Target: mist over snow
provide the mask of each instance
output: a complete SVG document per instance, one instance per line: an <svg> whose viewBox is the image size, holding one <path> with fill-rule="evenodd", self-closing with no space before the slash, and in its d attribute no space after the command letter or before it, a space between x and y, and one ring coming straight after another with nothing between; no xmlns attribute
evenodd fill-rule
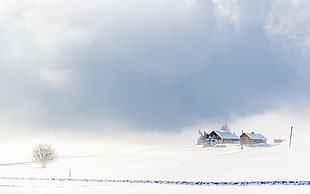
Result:
<svg viewBox="0 0 310 194"><path fill-rule="evenodd" d="M34 131L47 132L93 132L112 133L119 130L125 132L139 131L181 133L187 129L195 131L199 128L220 128L219 124L228 123L232 128L245 129L243 128L263 129L272 136L296 123L301 123L302 127L308 127L310 79L309 72L310 24L310 2L306 0L247 0L235 0L231 1L217 0L159 0L155 1L137 0L130 1L114 0L65 1L55 0L38 1L0 0L0 131L14 134L27 135Z"/></svg>

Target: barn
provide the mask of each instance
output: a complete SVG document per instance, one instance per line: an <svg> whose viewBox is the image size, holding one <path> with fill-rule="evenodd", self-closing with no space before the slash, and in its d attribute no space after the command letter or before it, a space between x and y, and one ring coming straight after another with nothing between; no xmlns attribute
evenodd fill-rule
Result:
<svg viewBox="0 0 310 194"><path fill-rule="evenodd" d="M253 132L249 133L243 133L240 137L240 143L243 144L248 145L260 143L266 143L267 139L266 137L265 137L261 134L257 134Z"/></svg>
<svg viewBox="0 0 310 194"><path fill-rule="evenodd" d="M216 142L220 144L231 143L238 143L240 142L240 138L236 135L230 131L223 131L219 130L215 130L213 131L209 134L210 136L215 138L218 141Z"/></svg>

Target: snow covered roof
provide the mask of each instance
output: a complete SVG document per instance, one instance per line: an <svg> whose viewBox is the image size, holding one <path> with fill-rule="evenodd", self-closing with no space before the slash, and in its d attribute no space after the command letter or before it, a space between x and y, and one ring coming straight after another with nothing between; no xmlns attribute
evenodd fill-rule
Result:
<svg viewBox="0 0 310 194"><path fill-rule="evenodd" d="M236 135L234 134L230 131L224 131L218 130L214 130L214 132L224 139L234 139L239 140L240 138Z"/></svg>
<svg viewBox="0 0 310 194"><path fill-rule="evenodd" d="M249 138L257 140L267 140L267 138L260 134L250 133L245 133Z"/></svg>

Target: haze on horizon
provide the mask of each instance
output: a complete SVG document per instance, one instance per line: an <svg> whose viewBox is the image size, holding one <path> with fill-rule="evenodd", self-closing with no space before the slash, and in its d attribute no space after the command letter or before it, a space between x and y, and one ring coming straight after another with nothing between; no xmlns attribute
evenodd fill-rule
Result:
<svg viewBox="0 0 310 194"><path fill-rule="evenodd" d="M19 130L29 127L39 128L45 130L112 130L122 129L158 131L175 131L204 123L233 123L237 126L242 126L239 121L243 118L254 118L258 115L284 114L286 124L301 118L303 125L310 124L307 120L309 114L310 58L310 2L306 0L235 0L231 1L217 0L159 0L155 1L137 0L130 1L114 0L67 1L53 0L40 1L0 0L0 131L12 128ZM272 123L272 116L265 119ZM277 121L283 120L277 115Z"/></svg>

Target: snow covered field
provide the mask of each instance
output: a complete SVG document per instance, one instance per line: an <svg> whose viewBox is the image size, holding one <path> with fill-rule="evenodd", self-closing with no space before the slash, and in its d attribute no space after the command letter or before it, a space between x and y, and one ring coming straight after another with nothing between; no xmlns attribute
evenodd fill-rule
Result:
<svg viewBox="0 0 310 194"><path fill-rule="evenodd" d="M59 157L55 162L48 164L46 169L42 169L39 164L31 163L31 154L32 148L37 142L32 140L26 141L3 141L0 150L0 193L14 194L65 193L142 193L222 193L242 193L310 193L310 186L261 185L241 186L209 186L178 184L166 184L146 183L142 181L182 181L221 182L226 181L230 182L245 181L310 181L310 158L309 143L295 142L292 147L288 149L288 141L278 145L273 144L268 147L246 147L242 151L238 145L228 145L216 148L204 148L194 146L194 142L176 145L167 143L158 145L135 142L120 143L100 141L82 141L70 140L64 141L60 139L49 143L56 149ZM124 182L72 181L60 181L69 178L70 168L72 179L122 180ZM125 180L142 180L141 182L131 183ZM48 180L44 178L57 178L57 180Z"/></svg>

